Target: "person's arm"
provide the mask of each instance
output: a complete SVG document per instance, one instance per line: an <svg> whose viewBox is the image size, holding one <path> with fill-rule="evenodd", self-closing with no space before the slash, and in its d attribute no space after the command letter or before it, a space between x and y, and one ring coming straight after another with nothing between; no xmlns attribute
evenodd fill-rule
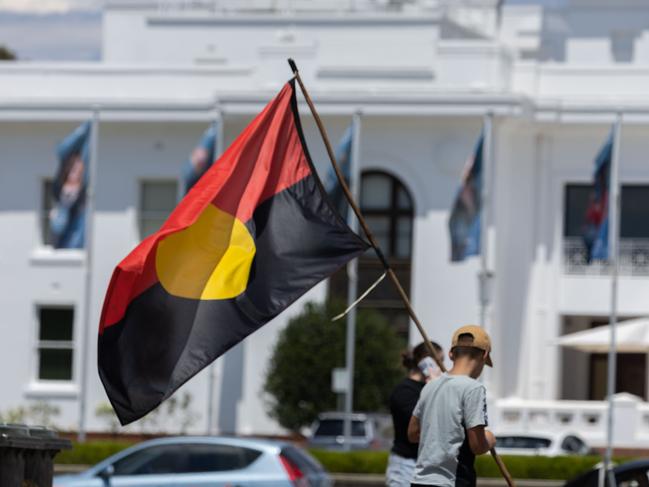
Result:
<svg viewBox="0 0 649 487"><path fill-rule="evenodd" d="M488 425L487 415L486 392L484 386L480 385L467 392L464 398L463 412L467 438L471 451L476 455L484 454L494 447L496 442L493 434L484 428Z"/></svg>
<svg viewBox="0 0 649 487"><path fill-rule="evenodd" d="M407 432L408 440L412 443L419 443L421 430L420 427L420 423L419 418L413 415L410 419L408 426Z"/></svg>
<svg viewBox="0 0 649 487"><path fill-rule="evenodd" d="M472 452L476 455L480 455L489 452L496 444L495 438L492 432L488 430L486 430L484 424L467 430L468 443Z"/></svg>

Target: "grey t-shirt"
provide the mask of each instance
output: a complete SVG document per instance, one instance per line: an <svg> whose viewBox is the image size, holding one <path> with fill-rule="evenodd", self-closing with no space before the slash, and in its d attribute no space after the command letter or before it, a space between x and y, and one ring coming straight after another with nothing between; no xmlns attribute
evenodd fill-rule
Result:
<svg viewBox="0 0 649 487"><path fill-rule="evenodd" d="M476 380L464 375L450 375L445 373L439 378L427 384L423 389L412 415L419 419L421 426L421 434L414 478L413 483L445 487L468 486L475 485L474 456L469 447L465 430L488 424L487 417L486 394L484 386Z"/></svg>

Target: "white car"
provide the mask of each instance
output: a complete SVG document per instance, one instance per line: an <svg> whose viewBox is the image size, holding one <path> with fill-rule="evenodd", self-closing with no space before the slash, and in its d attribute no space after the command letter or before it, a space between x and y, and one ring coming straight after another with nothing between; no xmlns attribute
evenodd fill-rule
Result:
<svg viewBox="0 0 649 487"><path fill-rule="evenodd" d="M549 433L527 432L504 432L495 434L497 442L496 447L499 454L510 455L532 455L549 456L572 455L585 455L589 453L590 449L583 439L577 435L572 433Z"/></svg>
<svg viewBox="0 0 649 487"><path fill-rule="evenodd" d="M156 439L137 444L110 457L80 474L54 476L53 487L269 487L332 487L332 481L321 465L306 452L288 443L247 438L207 437L191 437L187 436Z"/></svg>

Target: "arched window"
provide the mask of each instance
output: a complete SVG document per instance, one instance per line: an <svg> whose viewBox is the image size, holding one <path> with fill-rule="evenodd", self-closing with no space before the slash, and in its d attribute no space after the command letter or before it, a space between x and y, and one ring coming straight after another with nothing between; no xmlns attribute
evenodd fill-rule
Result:
<svg viewBox="0 0 649 487"><path fill-rule="evenodd" d="M413 208L412 200L405 186L396 178L383 172L369 171L362 174L361 195L361 210L364 216L386 257L397 259L409 259L411 255Z"/></svg>
<svg viewBox="0 0 649 487"><path fill-rule="evenodd" d="M396 177L382 171L367 171L362 174L360 202L361 211L379 245L402 284L406 293L410 294L412 238L414 207L410 194L406 188ZM409 318L401 300L392 283L386 279L358 306L365 308L372 308L384 315L404 339L408 338ZM383 272L383 267L372 249L359 259L358 271L359 283L359 293L368 288ZM339 299L346 300L348 281L345 269L341 269L330 279L330 296Z"/></svg>

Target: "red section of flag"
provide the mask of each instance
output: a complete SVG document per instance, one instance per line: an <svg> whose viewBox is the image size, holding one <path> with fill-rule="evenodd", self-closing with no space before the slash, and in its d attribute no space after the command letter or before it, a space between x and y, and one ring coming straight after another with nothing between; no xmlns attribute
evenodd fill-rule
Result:
<svg viewBox="0 0 649 487"><path fill-rule="evenodd" d="M310 168L303 150L291 107L294 86L289 82L282 90L251 123L181 201L160 230L143 241L125 258L118 264L112 276L104 303L100 322L99 333L122 319L129 303L158 280L155 269L155 255L158 243L167 235L185 229L194 223L210 202L244 222L250 219L255 209L267 199L298 182L310 174Z"/></svg>

